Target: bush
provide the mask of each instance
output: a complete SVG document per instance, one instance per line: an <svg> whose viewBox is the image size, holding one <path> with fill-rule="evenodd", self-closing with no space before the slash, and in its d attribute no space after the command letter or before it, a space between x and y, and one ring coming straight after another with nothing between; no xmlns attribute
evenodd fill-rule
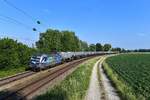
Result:
<svg viewBox="0 0 150 100"><path fill-rule="evenodd" d="M20 66L24 66L27 65L30 57L33 52L33 49L21 43L19 43L16 41L12 39L6 38L2 38L4 39L0 39L0 69L4 69L15 68Z"/></svg>

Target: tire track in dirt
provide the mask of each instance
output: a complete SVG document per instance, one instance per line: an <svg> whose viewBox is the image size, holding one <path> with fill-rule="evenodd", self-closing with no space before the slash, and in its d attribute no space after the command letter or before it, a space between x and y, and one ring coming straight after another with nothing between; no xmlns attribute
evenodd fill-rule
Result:
<svg viewBox="0 0 150 100"><path fill-rule="evenodd" d="M90 82L89 88L85 97L85 100L100 100L101 96L100 87L98 77L97 70L98 72L97 67L98 69L98 63L101 61L102 57L101 57L99 61L97 61L93 68Z"/></svg>
<svg viewBox="0 0 150 100"><path fill-rule="evenodd" d="M85 99L86 100L120 100L119 94L118 96L116 89L113 86L111 82L104 71L102 67L102 64L103 62L106 58L106 56L102 56L100 59L100 60L97 61L93 68L90 82L89 88L86 94Z"/></svg>
<svg viewBox="0 0 150 100"><path fill-rule="evenodd" d="M104 96L106 96L102 98L105 98L102 100L120 100L120 98L117 92L117 91L113 86L111 82L104 71L104 69L102 67L102 63L106 58L107 57L103 58L103 60L99 63L98 68L99 66L99 74L101 78L101 80L100 80L102 85L100 86L103 88Z"/></svg>

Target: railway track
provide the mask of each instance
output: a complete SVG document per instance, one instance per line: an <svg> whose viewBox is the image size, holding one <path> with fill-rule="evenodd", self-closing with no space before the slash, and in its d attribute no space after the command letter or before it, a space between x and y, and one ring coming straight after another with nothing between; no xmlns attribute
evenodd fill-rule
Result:
<svg viewBox="0 0 150 100"><path fill-rule="evenodd" d="M42 77L37 80L32 82L28 82L28 83L22 86L22 85L15 88L11 90L12 89L5 91L4 93L0 93L3 95L0 95L0 100L11 100L13 99L18 100L25 99L30 95L37 91L42 87L49 83L58 77L62 75L66 72L80 64L86 60L90 59L91 58L93 57L87 57L89 58L85 58L71 62L70 63L69 65L65 65L64 67L53 72L48 74L47 75Z"/></svg>
<svg viewBox="0 0 150 100"><path fill-rule="evenodd" d="M6 78L0 79L0 87L4 85L10 84L10 83L21 79L29 76L35 74L35 72L29 71L25 71L27 72L20 73L16 75L11 76Z"/></svg>

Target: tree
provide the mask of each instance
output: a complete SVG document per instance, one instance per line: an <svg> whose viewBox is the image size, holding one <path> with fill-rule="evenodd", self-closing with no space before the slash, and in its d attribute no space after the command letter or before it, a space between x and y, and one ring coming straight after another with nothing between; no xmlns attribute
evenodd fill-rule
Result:
<svg viewBox="0 0 150 100"><path fill-rule="evenodd" d="M13 39L3 38L5 39L1 39L0 42L0 68L6 68L13 67L19 65L19 61L17 51L16 53L17 45L17 41L14 41Z"/></svg>
<svg viewBox="0 0 150 100"><path fill-rule="evenodd" d="M43 52L47 52L48 53L56 49L57 51L61 51L62 50L62 46L61 41L62 35L60 31L56 30L49 29L44 33L40 33L40 37L39 41L36 42L36 45L39 50Z"/></svg>
<svg viewBox="0 0 150 100"><path fill-rule="evenodd" d="M111 44L104 44L103 49L105 51L109 51L111 48L112 47Z"/></svg>
<svg viewBox="0 0 150 100"><path fill-rule="evenodd" d="M88 46L87 42L80 40L81 47L80 48L81 51L88 51Z"/></svg>
<svg viewBox="0 0 150 100"><path fill-rule="evenodd" d="M29 61L31 56L35 51L36 53L36 49L32 48L29 48L28 46L21 43L18 43L17 50L18 55L20 62L21 65L24 66L29 64Z"/></svg>
<svg viewBox="0 0 150 100"><path fill-rule="evenodd" d="M32 49L25 45L21 43L19 43L15 40L7 38L2 38L4 39L0 39L0 69L5 69L14 68L28 65L28 60L29 62L30 56L31 56L33 52L32 53Z"/></svg>
<svg viewBox="0 0 150 100"><path fill-rule="evenodd" d="M96 51L103 51L103 47L100 43L96 43Z"/></svg>
<svg viewBox="0 0 150 100"><path fill-rule="evenodd" d="M78 37L76 36L74 32L68 31L62 31L62 40L61 38L62 48L63 48L62 51L80 51L81 47L80 41Z"/></svg>
<svg viewBox="0 0 150 100"><path fill-rule="evenodd" d="M96 45L94 44L90 44L89 47L89 51L96 51Z"/></svg>
<svg viewBox="0 0 150 100"><path fill-rule="evenodd" d="M121 48L117 47L116 48L112 48L112 51L116 51L121 52L123 50Z"/></svg>
<svg viewBox="0 0 150 100"><path fill-rule="evenodd" d="M121 50L122 53L125 53L126 51L123 47Z"/></svg>
<svg viewBox="0 0 150 100"><path fill-rule="evenodd" d="M74 32L70 31L62 31L49 29L45 32L40 34L40 38L39 39L36 43L37 48L41 51L47 53L51 53L49 52L53 50L60 51L79 51L81 50L81 46L80 39L76 36Z"/></svg>
<svg viewBox="0 0 150 100"><path fill-rule="evenodd" d="M81 50L81 46L79 38L77 36L76 37L74 33L74 39L75 51L80 51Z"/></svg>

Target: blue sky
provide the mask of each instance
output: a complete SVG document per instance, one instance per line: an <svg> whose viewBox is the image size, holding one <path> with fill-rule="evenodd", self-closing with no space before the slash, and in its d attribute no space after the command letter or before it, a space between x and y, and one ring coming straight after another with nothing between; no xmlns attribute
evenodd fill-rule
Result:
<svg viewBox="0 0 150 100"><path fill-rule="evenodd" d="M6 4L3 0L0 0L0 15L8 16L21 22L27 25L32 27L36 27L40 32L44 32L48 28L58 29L63 30L70 30L76 32L76 34L80 39L88 42L89 43L95 43L99 42L103 44L106 43L111 43L115 47L120 47L128 49L143 48L150 48L150 1L148 0L6 0L10 1L19 8L20 8L35 18L40 20L42 23L41 25L37 25L34 21L15 9ZM4 18L0 16L0 37L8 37L16 39L26 44L31 46L31 44L38 40L39 36L39 32L33 32L32 29L24 27L24 26L11 22Z"/></svg>

